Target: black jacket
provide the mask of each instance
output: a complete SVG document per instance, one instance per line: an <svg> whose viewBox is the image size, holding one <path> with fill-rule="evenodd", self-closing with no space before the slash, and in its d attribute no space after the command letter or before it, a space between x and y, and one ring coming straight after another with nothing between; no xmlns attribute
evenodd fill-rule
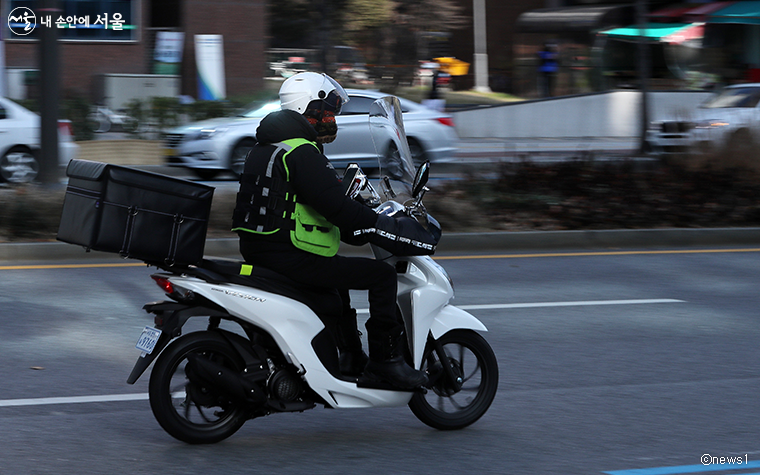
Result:
<svg viewBox="0 0 760 475"><path fill-rule="evenodd" d="M374 227L378 217L373 210L346 196L341 182L329 160L313 146L303 145L292 151L286 158L291 185L295 190L300 202L308 204L344 233L349 233L354 230ZM252 161L259 164L268 163L274 150L271 145L288 139L301 138L314 142L316 138L316 131L302 115L290 110L281 110L269 114L261 122L257 130L257 145L252 148L245 162ZM291 245L288 231L283 230L273 235L265 236L239 231L241 239L247 240L276 242ZM276 161L275 166L279 168L280 175L284 176L282 161ZM280 249L284 246L274 246Z"/></svg>

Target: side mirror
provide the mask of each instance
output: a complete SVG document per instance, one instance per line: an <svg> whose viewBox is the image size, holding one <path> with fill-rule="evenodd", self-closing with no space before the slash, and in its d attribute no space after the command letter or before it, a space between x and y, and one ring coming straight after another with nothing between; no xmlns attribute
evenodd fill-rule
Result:
<svg viewBox="0 0 760 475"><path fill-rule="evenodd" d="M429 179L429 171L430 165L429 161L426 161L418 168L415 176L413 185L412 190L413 197L417 197L423 190Z"/></svg>
<svg viewBox="0 0 760 475"><path fill-rule="evenodd" d="M361 171L357 163L350 163L345 170L342 180L343 190L345 195L350 196L351 188L358 173Z"/></svg>

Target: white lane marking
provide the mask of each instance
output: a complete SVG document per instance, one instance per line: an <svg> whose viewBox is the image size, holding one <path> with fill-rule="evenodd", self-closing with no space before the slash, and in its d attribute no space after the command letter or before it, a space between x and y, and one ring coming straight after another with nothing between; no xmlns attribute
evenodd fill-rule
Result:
<svg viewBox="0 0 760 475"><path fill-rule="evenodd" d="M148 400L148 393L142 394L121 394L94 396L59 397L37 398L0 400L0 407L7 407L30 406L44 405L67 404L104 402L125 401Z"/></svg>
<svg viewBox="0 0 760 475"><path fill-rule="evenodd" d="M524 303L502 304L466 305L455 305L462 310L508 309L521 308L560 307L585 306L616 305L652 304L667 303L683 303L686 301L675 299L636 299L634 300L614 300L582 301L550 302ZM357 309L357 313L369 313L369 309Z"/></svg>
<svg viewBox="0 0 760 475"><path fill-rule="evenodd" d="M634 300L611 300L589 301L550 302L528 303L500 304L464 305L458 307L464 310L480 310L522 308L557 307L612 305L650 304L669 303L682 303L686 301L675 299L638 299ZM148 400L148 394L114 394L116 395L61 397L21 399L0 400L0 407L8 407L66 404L108 402ZM369 313L369 309L358 309L356 313Z"/></svg>

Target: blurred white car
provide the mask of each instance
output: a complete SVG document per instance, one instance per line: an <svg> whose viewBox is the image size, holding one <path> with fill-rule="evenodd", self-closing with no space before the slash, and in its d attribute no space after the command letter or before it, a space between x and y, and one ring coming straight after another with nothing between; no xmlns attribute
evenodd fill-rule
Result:
<svg viewBox="0 0 760 475"><path fill-rule="evenodd" d="M749 150L760 142L760 83L729 85L698 106L691 117L684 117L652 122L647 132L647 142L652 152L661 156L698 152L706 152L724 150Z"/></svg>
<svg viewBox="0 0 760 475"><path fill-rule="evenodd" d="M39 172L40 132L40 117L36 114L6 98L0 98L0 181L15 183L31 182L36 178ZM71 136L70 121L60 120L59 125L59 165L64 166L71 160L78 156L79 146L73 142Z"/></svg>
<svg viewBox="0 0 760 475"><path fill-rule="evenodd" d="M219 118L190 124L169 131L165 140L165 151L169 165L187 167L204 179L212 178L222 171L231 171L236 175L241 172L248 152L256 142L255 133L261 119L271 112L279 109L279 102L275 101L246 111L236 117ZM368 169L377 168L376 156L369 129L369 108L374 101L387 95L377 91L346 89L350 99L343 107L341 113L336 119L338 126L338 137L333 143L325 145L325 154L336 168L343 168L353 161ZM430 109L409 100L400 99L406 133L415 162L420 163L425 160L435 161L451 157L454 152L458 138L450 115Z"/></svg>

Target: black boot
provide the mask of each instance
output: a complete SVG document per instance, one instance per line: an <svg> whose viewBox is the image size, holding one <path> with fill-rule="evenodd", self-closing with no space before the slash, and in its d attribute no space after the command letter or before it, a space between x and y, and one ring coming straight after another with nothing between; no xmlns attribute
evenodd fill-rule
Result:
<svg viewBox="0 0 760 475"><path fill-rule="evenodd" d="M352 309L344 315L343 319L337 326L338 347L340 352L339 367L342 374L348 376L360 376L369 360L368 355L362 350L361 334L358 330L355 310Z"/></svg>
<svg viewBox="0 0 760 475"><path fill-rule="evenodd" d="M413 389L428 384L428 379L425 373L414 369L407 364L403 355L402 344L405 337L403 332L397 336L390 335L378 341L369 339L370 359L364 371L364 378L388 383L401 389Z"/></svg>

